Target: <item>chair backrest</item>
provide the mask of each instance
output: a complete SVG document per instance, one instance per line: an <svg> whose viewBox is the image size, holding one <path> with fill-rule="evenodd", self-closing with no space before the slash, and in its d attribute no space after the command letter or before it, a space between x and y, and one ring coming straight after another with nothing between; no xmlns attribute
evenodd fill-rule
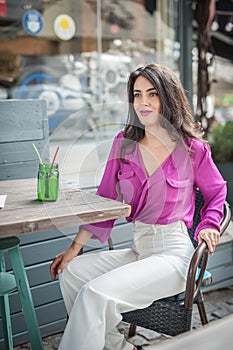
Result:
<svg viewBox="0 0 233 350"><path fill-rule="evenodd" d="M194 238L195 229L200 222L201 218L200 217L200 211L204 204L204 199L200 191L198 189L196 193L195 204L195 210L193 220L193 224L192 228L188 229L189 235L194 247L197 247L198 243ZM230 223L232 214L231 213L231 208L227 200L224 204L224 216L222 220L221 225L220 235L222 235L225 231L229 224Z"/></svg>
<svg viewBox="0 0 233 350"><path fill-rule="evenodd" d="M200 216L200 211L203 206L204 202L204 198L199 190L198 189L196 193L195 204L195 210L193 220L193 224L192 228L188 229L189 235L192 242L195 248L198 246L198 242L194 239L194 236L195 230L201 219ZM225 201L224 206L224 214L220 227L220 236L224 233L229 224L230 223L232 214L231 213L231 208L228 202ZM203 255L198 264L198 265L200 269L203 265L203 264L207 264L208 255L206 250L205 256Z"/></svg>
<svg viewBox="0 0 233 350"><path fill-rule="evenodd" d="M195 230L197 226L200 222L200 211L203 206L204 202L203 196L199 190L196 191L195 206L195 210L193 220L193 224L192 228L188 229L189 235L192 242L195 248L197 247L198 243L194 238L194 236Z"/></svg>

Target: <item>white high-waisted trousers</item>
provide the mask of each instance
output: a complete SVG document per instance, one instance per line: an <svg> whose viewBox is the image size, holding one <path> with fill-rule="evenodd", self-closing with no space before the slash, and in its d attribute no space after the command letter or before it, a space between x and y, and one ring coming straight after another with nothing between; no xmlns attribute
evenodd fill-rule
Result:
<svg viewBox="0 0 233 350"><path fill-rule="evenodd" d="M134 223L134 245L132 249L105 251L81 255L71 261L60 275L60 285L69 318L58 350L131 350L134 346L127 342L123 335L118 332L117 327L122 318L121 313L135 309L147 307L155 300L182 292L184 290L188 265L194 249L187 232L187 228L182 221L166 225L150 225L139 222Z"/></svg>

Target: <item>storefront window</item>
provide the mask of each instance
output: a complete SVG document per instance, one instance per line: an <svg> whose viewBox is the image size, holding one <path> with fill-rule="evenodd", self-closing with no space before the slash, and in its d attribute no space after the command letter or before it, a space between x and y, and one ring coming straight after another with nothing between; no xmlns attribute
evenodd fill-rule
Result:
<svg viewBox="0 0 233 350"><path fill-rule="evenodd" d="M70 127L84 133L110 123L119 125L126 120L126 83L129 72L139 66L154 62L161 63L169 66L178 73L179 48L178 31L178 0L159 0L155 1L139 0L88 0L84 1L76 0L48 0L44 1L32 0L0 0L0 98L17 99L39 98L47 100L47 107L50 135L63 126L68 131Z"/></svg>

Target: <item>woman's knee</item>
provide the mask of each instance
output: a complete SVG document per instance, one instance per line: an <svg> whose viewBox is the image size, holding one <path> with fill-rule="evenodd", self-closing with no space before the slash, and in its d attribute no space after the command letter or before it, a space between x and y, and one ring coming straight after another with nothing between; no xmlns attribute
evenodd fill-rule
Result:
<svg viewBox="0 0 233 350"><path fill-rule="evenodd" d="M59 275L59 280L60 286L65 288L66 290L67 288L70 289L74 290L77 292L81 289L86 282L84 279L77 274L74 274L70 268L69 265L69 263Z"/></svg>

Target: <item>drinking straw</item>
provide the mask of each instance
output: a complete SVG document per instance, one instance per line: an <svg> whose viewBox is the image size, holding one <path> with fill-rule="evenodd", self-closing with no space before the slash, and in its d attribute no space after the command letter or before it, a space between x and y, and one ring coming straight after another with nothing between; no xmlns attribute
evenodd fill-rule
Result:
<svg viewBox="0 0 233 350"><path fill-rule="evenodd" d="M39 160L40 164L43 164L43 162L39 153L39 152L34 143L32 143L32 145L36 153Z"/></svg>
<svg viewBox="0 0 233 350"><path fill-rule="evenodd" d="M50 172L51 173L52 168L56 158L59 148L59 146L57 146L53 159L51 165L49 173Z"/></svg>

